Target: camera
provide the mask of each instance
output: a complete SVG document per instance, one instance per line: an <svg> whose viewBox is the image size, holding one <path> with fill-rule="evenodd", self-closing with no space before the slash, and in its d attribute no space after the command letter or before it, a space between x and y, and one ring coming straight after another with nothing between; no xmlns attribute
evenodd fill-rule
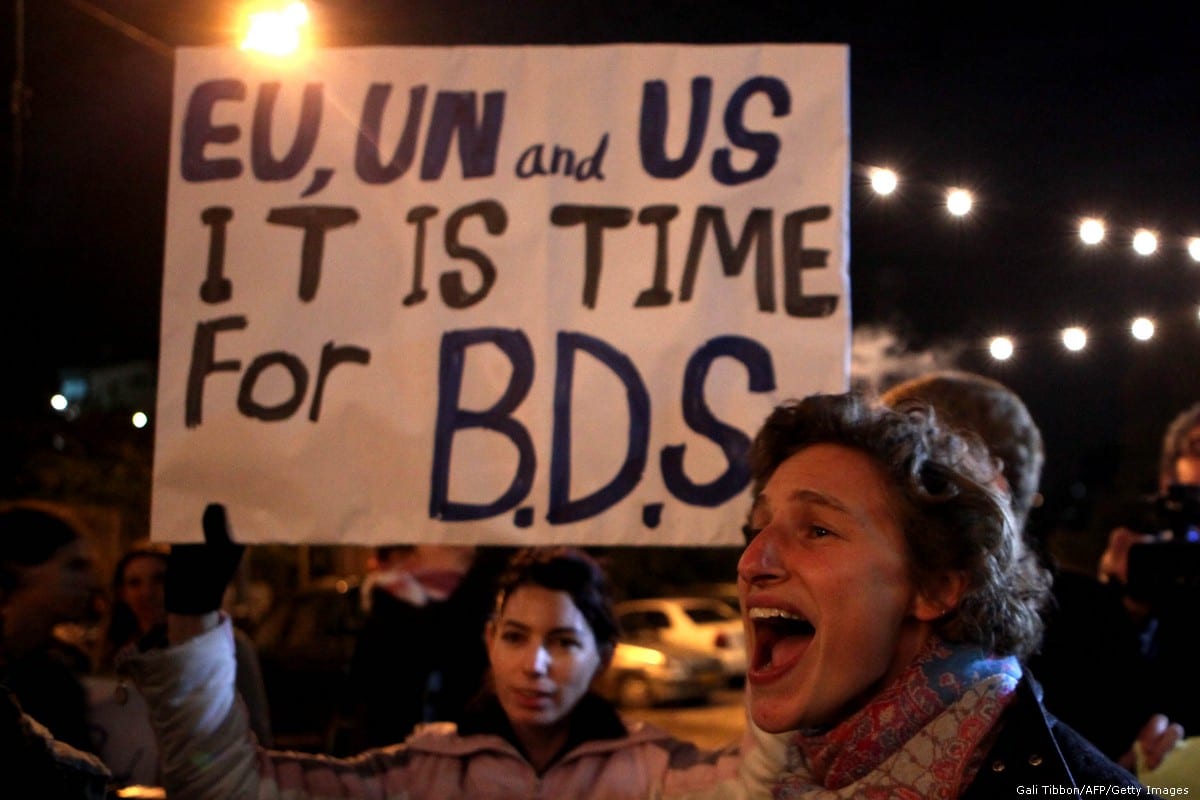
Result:
<svg viewBox="0 0 1200 800"><path fill-rule="evenodd" d="M1194 604L1200 602L1200 485L1173 484L1163 493L1144 502L1128 527L1138 532L1153 534L1160 537L1158 541L1131 546L1128 557L1128 581L1126 590L1130 597L1150 603L1152 607L1174 606L1183 603Z"/></svg>

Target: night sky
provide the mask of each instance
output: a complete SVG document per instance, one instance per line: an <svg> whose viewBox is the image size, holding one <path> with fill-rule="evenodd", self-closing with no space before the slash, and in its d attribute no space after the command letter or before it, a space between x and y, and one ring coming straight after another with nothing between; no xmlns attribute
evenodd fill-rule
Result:
<svg viewBox="0 0 1200 800"><path fill-rule="evenodd" d="M850 44L853 181L851 212L852 309L856 330L884 328L911 349L955 353L954 364L995 376L1023 394L1047 436L1047 516L1061 514L1072 499L1146 488L1161 431L1174 412L1199 399L1200 269L1180 247L1184 236L1200 234L1200 52L1195 41L1200 13L1145 2L1113 16L1078 17L1008 4L988 4L994 11L914 10L912 3L688 2L508 2L335 0L309 3L334 44L530 44L624 42L841 42ZM4 414L42 413L59 368L157 358L172 61L145 36L169 46L227 43L225 23L236 2L145 0L33 0L25 3L24 80L31 92L27 116L18 127L9 115L0 130L4 151L3 346ZM862 170L873 163L894 166L904 180L898 195L881 202L864 187ZM977 212L965 221L952 220L939 206L942 186L969 186L978 196ZM1111 233L1106 248L1084 252L1074 232L1082 214L1104 215ZM3 84L8 86L16 68L15 7L9 0L0 23ZM1127 247L1128 232L1141 224L1160 230L1161 254L1141 260ZM1090 327L1092 347L1070 358L1056 340L1058 329L1072 322ZM1017 356L995 365L981 353L982 342L998 331L1018 337ZM1132 344L1124 326L1136 312L1156 316L1161 334L1149 344Z"/></svg>

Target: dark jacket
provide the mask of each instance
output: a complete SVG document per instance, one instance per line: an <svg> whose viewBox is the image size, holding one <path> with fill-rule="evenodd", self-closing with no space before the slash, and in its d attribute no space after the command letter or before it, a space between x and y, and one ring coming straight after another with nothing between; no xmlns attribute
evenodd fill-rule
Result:
<svg viewBox="0 0 1200 800"><path fill-rule="evenodd" d="M1047 711L1043 705L1041 687L1026 673L1019 685L1016 699L1005 711L1000 722L1000 730L976 777L960 800L990 800L1030 795L1030 787L1038 787L1037 796L1049 796L1044 787L1062 787L1072 789L1061 796L1078 796L1074 789L1085 787L1142 787L1134 776L1104 755L1091 743ZM1142 788L1139 797L1154 797Z"/></svg>
<svg viewBox="0 0 1200 800"><path fill-rule="evenodd" d="M87 694L79 677L88 671L86 655L75 646L56 640L8 664L6 683L19 700L23 711L46 727L55 739L81 751L96 752L89 729Z"/></svg>
<svg viewBox="0 0 1200 800"><path fill-rule="evenodd" d="M1120 591L1112 584L1102 584L1090 575L1059 569L1053 582L1053 605L1046 616L1046 629L1039 653L1032 656L1027 664L1045 691L1047 709L1114 760L1126 752L1151 714L1161 710L1177 722L1176 703L1164 703L1157 698L1159 682L1151 676L1152 661L1144 652L1140 632L1122 602Z"/></svg>
<svg viewBox="0 0 1200 800"><path fill-rule="evenodd" d="M94 755L81 751L53 738L47 729L23 711L17 699L5 685L0 682L0 751L4 759L4 778L2 784L4 797L23 798L52 798L64 800L103 800L109 796L108 785L111 776L107 769Z"/></svg>

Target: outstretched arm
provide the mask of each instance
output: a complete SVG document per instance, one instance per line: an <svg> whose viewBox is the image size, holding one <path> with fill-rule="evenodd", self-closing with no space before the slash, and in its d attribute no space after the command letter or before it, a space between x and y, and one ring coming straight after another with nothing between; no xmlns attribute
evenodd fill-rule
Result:
<svg viewBox="0 0 1200 800"><path fill-rule="evenodd" d="M236 663L231 622L212 613L213 626L206 628L208 615L183 615L185 638L165 649L151 651L131 658L127 665L149 706L151 723L159 745L164 784L170 797L185 800L224 800L228 798L258 798L257 744L249 730L248 716L235 690Z"/></svg>
<svg viewBox="0 0 1200 800"><path fill-rule="evenodd" d="M219 611L224 591L239 565L245 547L232 542L223 505L209 504L203 514L204 544L173 545L168 561L165 590L169 648L147 652L126 662L148 703L151 723L159 743L165 785L171 798L205 799L254 797L258 796L257 749L249 730L247 713L235 690L236 663L232 625Z"/></svg>

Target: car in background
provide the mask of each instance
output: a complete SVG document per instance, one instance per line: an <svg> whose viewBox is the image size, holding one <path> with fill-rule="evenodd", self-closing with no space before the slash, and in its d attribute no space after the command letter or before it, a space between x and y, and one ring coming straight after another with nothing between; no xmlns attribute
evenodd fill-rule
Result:
<svg viewBox="0 0 1200 800"><path fill-rule="evenodd" d="M278 748L331 753L336 750L340 727L346 724L347 677L358 635L365 621L357 578L319 578L307 587L281 599L267 612L254 634L268 699L274 737Z"/></svg>
<svg viewBox="0 0 1200 800"><path fill-rule="evenodd" d="M610 666L601 676L596 687L598 693L620 706L628 708L645 708L662 705L708 702L712 692L723 687L726 682L723 665L717 657L683 646L651 641L636 642L623 640L616 645Z"/></svg>
<svg viewBox="0 0 1200 800"><path fill-rule="evenodd" d="M691 583L662 592L664 595L675 596L691 596L714 597L723 601L734 611L740 615L741 612L737 581L723 581L725 582Z"/></svg>
<svg viewBox="0 0 1200 800"><path fill-rule="evenodd" d="M628 600L617 603L615 609L622 632L628 641L641 644L650 642L684 646L715 656L721 661L727 682L737 684L744 680L747 663L744 631L740 615L721 599L701 596L677 596Z"/></svg>

